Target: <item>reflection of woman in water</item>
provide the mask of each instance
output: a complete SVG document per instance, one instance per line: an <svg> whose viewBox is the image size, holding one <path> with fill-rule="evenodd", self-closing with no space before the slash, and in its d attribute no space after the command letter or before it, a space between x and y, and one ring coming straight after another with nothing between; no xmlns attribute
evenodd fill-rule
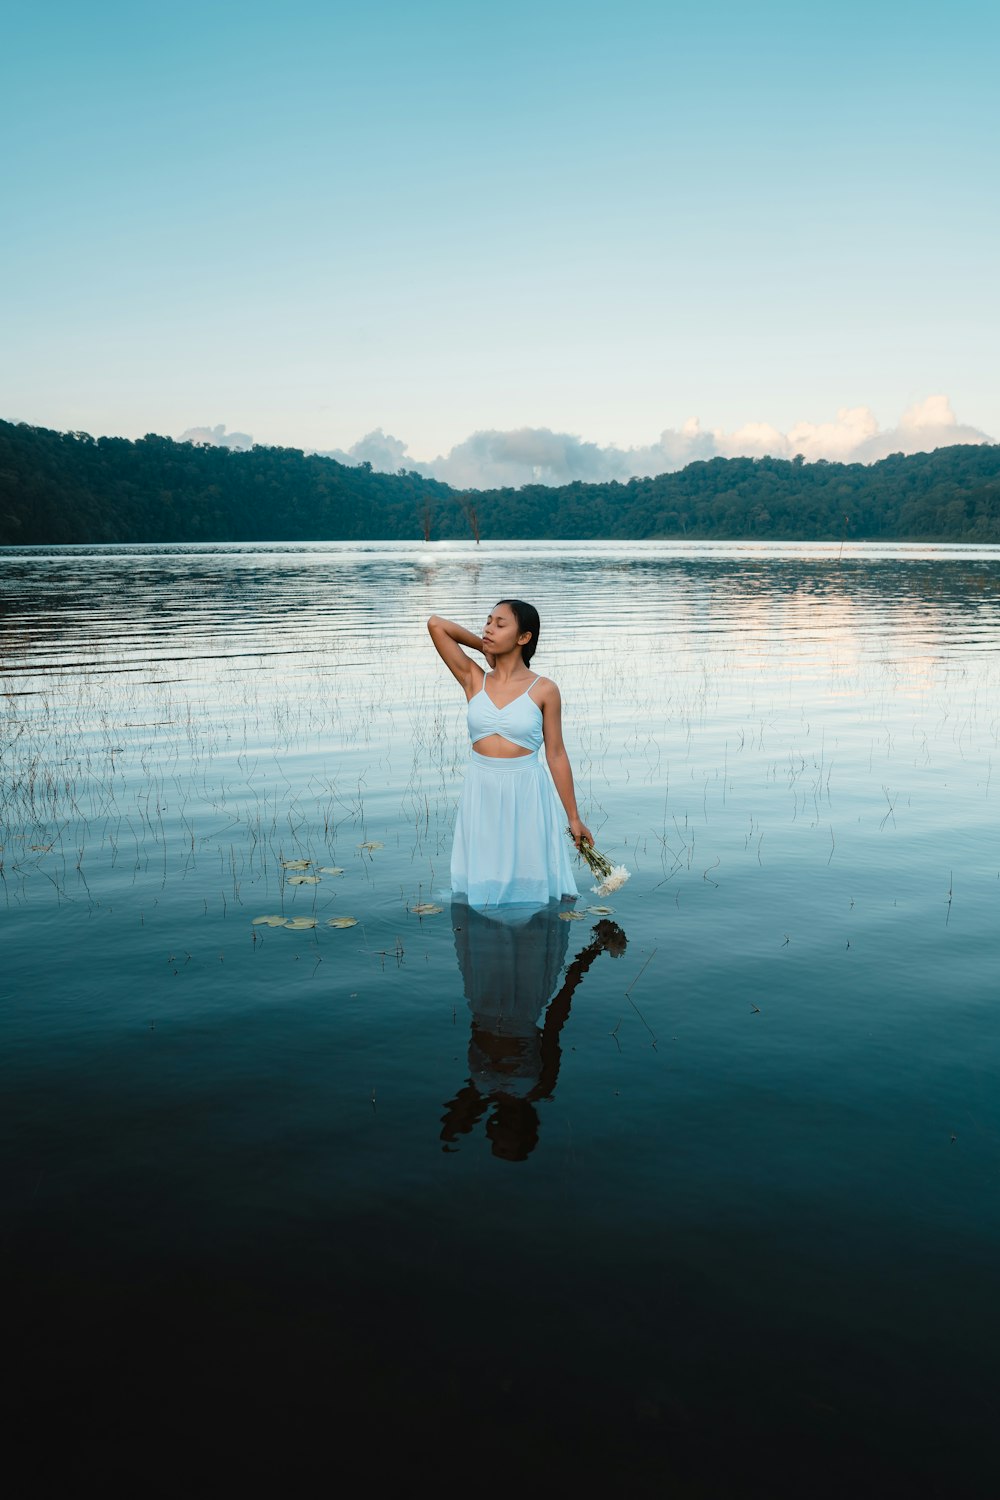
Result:
<svg viewBox="0 0 1000 1500"><path fill-rule="evenodd" d="M447 1151L461 1134L468 1134L489 1110L485 1129L495 1155L511 1160L525 1160L538 1141L539 1121L535 1103L553 1095L561 1061L560 1032L568 1017L573 992L602 950L616 957L626 950L626 936L616 924L604 918L593 926L591 938L568 967L561 987L555 995L568 944L569 922L560 919L557 905L527 910L510 907L488 913L456 901L451 908L456 948L472 1019L469 1053L470 1077L465 1087L446 1106L441 1137ZM538 1019L550 995L542 1026Z"/></svg>
<svg viewBox="0 0 1000 1500"><path fill-rule="evenodd" d="M560 693L555 683L532 672L529 663L537 645L540 623L536 609L522 600L510 599L499 602L488 616L481 637L453 622L432 614L427 625L436 650L464 690L468 703L468 726L472 746L456 822L451 865L451 890L479 908L514 903L543 904L549 900L578 895L560 802L574 843L594 840L578 814L571 766L562 737ZM464 646L484 655L489 672L467 655ZM538 757L544 741L547 772Z"/></svg>

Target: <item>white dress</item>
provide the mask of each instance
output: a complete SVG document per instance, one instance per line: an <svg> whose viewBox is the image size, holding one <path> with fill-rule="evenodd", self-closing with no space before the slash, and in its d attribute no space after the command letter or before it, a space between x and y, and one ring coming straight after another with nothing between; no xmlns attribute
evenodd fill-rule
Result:
<svg viewBox="0 0 1000 1500"><path fill-rule="evenodd" d="M512 758L489 757L472 750L457 813L451 863L452 894L479 908L510 904L542 905L551 900L579 895L572 867L573 844L566 830L565 816L548 771L539 755L542 739L542 711L530 694L538 678L517 698L503 708L496 708L485 688L490 674L484 674L483 686L468 704L469 733L473 743L494 732L531 753Z"/></svg>

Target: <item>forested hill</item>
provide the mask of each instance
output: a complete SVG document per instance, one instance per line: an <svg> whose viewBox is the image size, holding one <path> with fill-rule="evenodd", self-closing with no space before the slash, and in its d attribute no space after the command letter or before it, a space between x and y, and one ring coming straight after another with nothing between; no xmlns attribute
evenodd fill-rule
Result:
<svg viewBox="0 0 1000 1500"><path fill-rule="evenodd" d="M248 452L188 444L152 434L138 441L55 431L0 421L0 545L74 543L483 538L911 540L1000 543L1000 445L957 446L909 456L893 455L872 465L737 458L696 462L677 472L628 481L459 493L412 471L389 475L288 448L256 446Z"/></svg>

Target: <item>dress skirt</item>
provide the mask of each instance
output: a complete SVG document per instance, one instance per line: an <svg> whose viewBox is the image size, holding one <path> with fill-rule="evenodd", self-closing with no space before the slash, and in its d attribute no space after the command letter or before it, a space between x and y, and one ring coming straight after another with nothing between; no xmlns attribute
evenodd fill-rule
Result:
<svg viewBox="0 0 1000 1500"><path fill-rule="evenodd" d="M565 827L565 817L549 774L537 751L515 758L486 757L472 749L459 803L451 861L452 894L479 908L510 904L542 904L561 897L579 895L572 867L573 845Z"/></svg>

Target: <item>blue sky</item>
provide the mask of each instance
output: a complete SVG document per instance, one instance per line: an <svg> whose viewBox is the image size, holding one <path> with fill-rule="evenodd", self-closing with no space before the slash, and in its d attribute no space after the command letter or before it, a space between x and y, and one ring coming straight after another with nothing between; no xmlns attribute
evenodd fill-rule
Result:
<svg viewBox="0 0 1000 1500"><path fill-rule="evenodd" d="M58 428L136 436L226 425L263 442L351 453L373 429L397 439L407 464L468 448L475 434L557 434L615 454L637 449L652 463L661 437L696 418L719 452L798 432L816 447L892 437L907 412L911 431L999 435L996 7L960 0L955 5L728 3L477 3L175 4L160 11L99 0L87 6L38 0L6 18L0 82L6 165L0 416Z"/></svg>

